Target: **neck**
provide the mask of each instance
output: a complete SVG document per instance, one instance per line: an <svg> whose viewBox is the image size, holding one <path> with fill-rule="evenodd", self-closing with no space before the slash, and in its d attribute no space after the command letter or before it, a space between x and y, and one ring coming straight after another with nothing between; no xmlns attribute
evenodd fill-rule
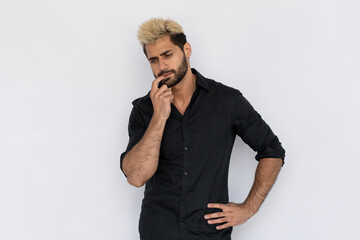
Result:
<svg viewBox="0 0 360 240"><path fill-rule="evenodd" d="M190 66L189 67L184 77L179 83L172 87L172 92L174 97L173 101L174 103L183 104L187 104L190 100L195 90L196 86L196 78L195 74L192 73Z"/></svg>

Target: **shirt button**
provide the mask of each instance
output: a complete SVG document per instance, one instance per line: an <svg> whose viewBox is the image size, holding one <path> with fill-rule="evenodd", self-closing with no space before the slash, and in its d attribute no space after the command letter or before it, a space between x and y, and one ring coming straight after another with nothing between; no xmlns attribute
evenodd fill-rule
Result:
<svg viewBox="0 0 360 240"><path fill-rule="evenodd" d="M183 149L188 150L188 147L187 146Z"/></svg>
<svg viewBox="0 0 360 240"><path fill-rule="evenodd" d="M180 225L183 226L184 226L184 222L180 222Z"/></svg>
<svg viewBox="0 0 360 240"><path fill-rule="evenodd" d="M188 175L188 171L187 173L185 170L184 175Z"/></svg>

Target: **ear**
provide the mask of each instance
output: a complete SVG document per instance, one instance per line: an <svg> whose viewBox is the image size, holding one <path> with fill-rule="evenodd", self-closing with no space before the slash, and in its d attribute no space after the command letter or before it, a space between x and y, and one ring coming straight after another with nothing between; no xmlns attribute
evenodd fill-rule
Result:
<svg viewBox="0 0 360 240"><path fill-rule="evenodd" d="M190 57L192 52L191 46L187 41L184 45L184 51L186 58L189 58Z"/></svg>

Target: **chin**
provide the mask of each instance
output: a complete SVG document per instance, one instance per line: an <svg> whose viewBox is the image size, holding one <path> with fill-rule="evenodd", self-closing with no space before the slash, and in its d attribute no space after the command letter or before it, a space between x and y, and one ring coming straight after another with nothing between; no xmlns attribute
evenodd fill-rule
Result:
<svg viewBox="0 0 360 240"><path fill-rule="evenodd" d="M173 84L174 84L175 80L174 78L168 77L170 78L165 78L164 81L164 85L165 83L168 87Z"/></svg>

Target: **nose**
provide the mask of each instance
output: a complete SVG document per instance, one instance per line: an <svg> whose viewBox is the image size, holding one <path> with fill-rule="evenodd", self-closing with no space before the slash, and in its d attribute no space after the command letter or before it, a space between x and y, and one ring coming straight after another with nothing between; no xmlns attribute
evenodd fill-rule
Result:
<svg viewBox="0 0 360 240"><path fill-rule="evenodd" d="M168 69L168 65L166 63L163 59L159 59L158 63L159 65L159 70L162 71Z"/></svg>

